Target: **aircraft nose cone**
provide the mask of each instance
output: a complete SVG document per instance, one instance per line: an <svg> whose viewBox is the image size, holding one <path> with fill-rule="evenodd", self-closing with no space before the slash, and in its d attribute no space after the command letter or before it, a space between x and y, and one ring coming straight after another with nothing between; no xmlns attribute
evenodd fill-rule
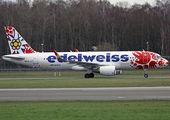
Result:
<svg viewBox="0 0 170 120"><path fill-rule="evenodd" d="M169 65L169 61L168 62L167 60L166 65Z"/></svg>

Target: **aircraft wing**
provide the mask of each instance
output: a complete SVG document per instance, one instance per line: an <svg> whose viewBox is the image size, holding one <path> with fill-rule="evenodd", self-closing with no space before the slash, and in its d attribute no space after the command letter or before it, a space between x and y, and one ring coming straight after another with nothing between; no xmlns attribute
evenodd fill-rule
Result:
<svg viewBox="0 0 170 120"><path fill-rule="evenodd" d="M78 61L70 61L62 59L57 52L53 49L53 51L55 54L58 60L70 63L71 64L75 64L80 65L84 67L93 67L98 66L102 66L104 65L100 65L96 63L80 62Z"/></svg>
<svg viewBox="0 0 170 120"><path fill-rule="evenodd" d="M76 61L65 61L68 62L71 64L75 64L80 65L85 67L86 66L99 66L99 64L95 63L82 62Z"/></svg>

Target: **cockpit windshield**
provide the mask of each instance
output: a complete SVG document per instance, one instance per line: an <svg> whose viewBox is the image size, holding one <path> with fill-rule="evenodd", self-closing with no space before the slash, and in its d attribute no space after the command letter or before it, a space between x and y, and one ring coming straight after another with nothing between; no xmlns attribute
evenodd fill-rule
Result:
<svg viewBox="0 0 170 120"><path fill-rule="evenodd" d="M163 58L161 56L154 56L154 60L155 59Z"/></svg>

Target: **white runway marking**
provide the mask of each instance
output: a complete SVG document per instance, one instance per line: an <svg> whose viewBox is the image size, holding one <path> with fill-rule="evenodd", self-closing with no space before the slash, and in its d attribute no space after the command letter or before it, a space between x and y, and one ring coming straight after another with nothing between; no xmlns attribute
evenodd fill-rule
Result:
<svg viewBox="0 0 170 120"><path fill-rule="evenodd" d="M121 99L125 99L127 97L121 97L123 96L117 98Z"/></svg>

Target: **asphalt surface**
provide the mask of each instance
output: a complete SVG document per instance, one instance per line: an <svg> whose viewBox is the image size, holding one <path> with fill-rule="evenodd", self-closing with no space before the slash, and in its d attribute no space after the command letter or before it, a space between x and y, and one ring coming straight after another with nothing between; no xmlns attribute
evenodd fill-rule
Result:
<svg viewBox="0 0 170 120"><path fill-rule="evenodd" d="M170 100L170 87L117 87L115 88L28 88L4 89L0 89L0 101L61 101L80 100Z"/></svg>

